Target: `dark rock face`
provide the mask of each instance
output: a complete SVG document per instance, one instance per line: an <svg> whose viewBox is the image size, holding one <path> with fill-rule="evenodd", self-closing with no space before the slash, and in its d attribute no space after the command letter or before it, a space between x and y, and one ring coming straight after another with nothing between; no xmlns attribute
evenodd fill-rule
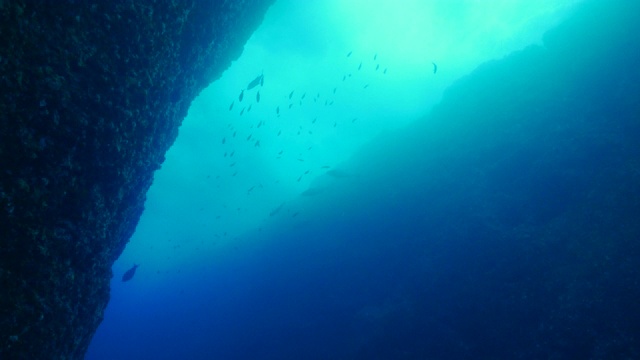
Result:
<svg viewBox="0 0 640 360"><path fill-rule="evenodd" d="M82 358L102 317L108 299L112 264L122 251L136 227L153 174L163 161L165 153L177 136L178 129L192 99L240 55L244 43L258 25L272 0L200 1L64 1L0 1L0 290L0 359L69 359Z"/></svg>

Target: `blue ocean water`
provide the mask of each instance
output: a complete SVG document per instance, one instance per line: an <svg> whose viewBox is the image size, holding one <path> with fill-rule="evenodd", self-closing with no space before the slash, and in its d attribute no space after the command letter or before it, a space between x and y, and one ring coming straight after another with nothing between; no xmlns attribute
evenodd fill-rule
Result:
<svg viewBox="0 0 640 360"><path fill-rule="evenodd" d="M234 96L223 99L225 118L206 136L214 150L198 142L194 129L182 128L181 134L201 157L216 157L192 172L198 160L182 147L167 157L169 175L158 174L137 232L120 262L115 265L111 302L86 359L592 359L639 358L640 319L638 273L640 142L640 30L632 17L640 8L628 1L587 1L537 43L480 65L448 87L438 102L416 121L401 119L403 125L370 134L366 139L331 137L333 124L344 134L370 131L357 109L348 109L349 99L331 96L331 87L319 96L294 88L296 103L284 88L269 92L269 72L264 70L264 86L243 92L244 103ZM281 104L253 118L237 114L250 98L258 112L257 90L262 92L262 104L280 96ZM314 112L286 113L288 105L314 110L324 127L315 128ZM132 280L123 284L120 277L133 263L141 264ZM205 105L195 103L190 118L209 116ZM350 62L354 80L359 62L341 52L341 61ZM324 101L336 101L341 117L325 109ZM333 148L353 151L347 158L336 157ZM370 64L371 79L385 81ZM240 89L260 72L242 77ZM278 155L287 156L278 168L273 166ZM438 61L438 72L446 72L447 64ZM386 55L367 52L368 58Z"/></svg>

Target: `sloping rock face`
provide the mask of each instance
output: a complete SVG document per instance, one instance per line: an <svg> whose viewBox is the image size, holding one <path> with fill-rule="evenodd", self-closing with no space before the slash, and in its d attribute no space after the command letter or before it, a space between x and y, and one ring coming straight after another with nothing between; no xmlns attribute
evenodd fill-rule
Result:
<svg viewBox="0 0 640 360"><path fill-rule="evenodd" d="M0 1L0 8L0 286L0 359L71 359L82 358L101 319L108 300L112 264L121 253L133 232L143 209L145 195L166 152L173 142L191 101L202 89L215 79L241 54L244 43L259 24L272 0L197 1L193 0L153 1Z"/></svg>

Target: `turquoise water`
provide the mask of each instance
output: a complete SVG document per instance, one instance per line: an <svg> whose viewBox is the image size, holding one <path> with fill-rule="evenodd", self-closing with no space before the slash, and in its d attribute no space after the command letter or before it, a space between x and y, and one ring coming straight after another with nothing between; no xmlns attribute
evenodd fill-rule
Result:
<svg viewBox="0 0 640 360"><path fill-rule="evenodd" d="M274 5L238 60L196 99L148 195L145 212L128 247L113 267L112 298L86 359L410 359L513 358L614 358L639 356L633 338L639 335L637 270L638 206L639 61L638 28L629 18L639 6L623 1L601 2L534 2L408 1L397 7L392 2L280 1ZM135 264L139 264L134 278L124 283L120 278Z"/></svg>

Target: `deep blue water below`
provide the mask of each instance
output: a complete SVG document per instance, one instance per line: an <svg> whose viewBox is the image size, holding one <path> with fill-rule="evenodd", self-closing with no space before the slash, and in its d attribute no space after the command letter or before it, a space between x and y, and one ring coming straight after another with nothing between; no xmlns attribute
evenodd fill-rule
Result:
<svg viewBox="0 0 640 360"><path fill-rule="evenodd" d="M451 87L430 114L407 128L378 138L341 167L351 175L334 179L320 193L291 201L264 226L250 231L210 264L185 261L184 268L156 283L121 283L117 273L114 279L112 301L86 359L622 359L640 358L640 282L640 221L640 28L628 19L639 7L623 0L618 8L592 4L545 37L544 46L535 46L483 65ZM608 23L604 25L597 14L606 14Z"/></svg>

